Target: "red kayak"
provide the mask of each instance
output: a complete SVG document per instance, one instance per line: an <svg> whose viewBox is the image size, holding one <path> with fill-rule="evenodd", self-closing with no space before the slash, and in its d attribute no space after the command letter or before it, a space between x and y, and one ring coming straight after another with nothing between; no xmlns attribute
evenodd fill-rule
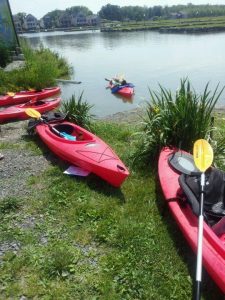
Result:
<svg viewBox="0 0 225 300"><path fill-rule="evenodd" d="M166 148L164 148L160 154L158 165L158 172L161 185L164 196L173 215L184 236L187 240L193 250L197 253L198 217L193 212L189 205L181 200L179 200L181 193L181 189L178 180L180 173L173 168L168 161L168 158L177 150ZM225 216L220 221L212 226L209 226L204 220L203 247L203 264L209 274L219 287L225 294Z"/></svg>
<svg viewBox="0 0 225 300"><path fill-rule="evenodd" d="M116 93L121 95L122 96L127 97L131 97L134 93L134 89L133 84L119 85L114 85L111 83L109 83L109 88L111 89L112 93Z"/></svg>
<svg viewBox="0 0 225 300"><path fill-rule="evenodd" d="M33 108L41 113L47 112L54 109L59 106L61 99L62 98L57 98L55 99L51 99L37 100L32 100L26 103L8 107L0 111L0 123L3 123L9 121L22 120L27 119L30 117L25 113L25 109L29 108Z"/></svg>
<svg viewBox="0 0 225 300"><path fill-rule="evenodd" d="M45 123L37 124L36 130L42 140L57 156L66 161L83 169L94 173L115 187L119 187L130 173L119 158L108 145L99 138L83 128L72 123L64 121L60 123L52 123L48 125Z"/></svg>
<svg viewBox="0 0 225 300"><path fill-rule="evenodd" d="M16 105L17 104L24 103L30 100L34 99L39 100L47 98L57 94L60 93L60 87L52 87L48 88L45 88L41 90L35 91L22 91L14 93L8 93L8 95L0 95L0 106Z"/></svg>

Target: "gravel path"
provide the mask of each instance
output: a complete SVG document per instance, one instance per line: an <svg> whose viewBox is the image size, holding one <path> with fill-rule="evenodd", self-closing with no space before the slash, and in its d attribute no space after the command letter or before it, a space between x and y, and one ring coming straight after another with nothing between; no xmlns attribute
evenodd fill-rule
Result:
<svg viewBox="0 0 225 300"><path fill-rule="evenodd" d="M0 200L6 197L21 196L27 195L29 192L27 185L27 180L30 176L34 176L38 174L47 168L49 164L48 160L42 155L38 155L34 154L30 149L25 149L25 142L23 138L25 136L27 136L26 127L26 122L22 121L20 122L12 123L1 125L0 138L0 144L1 146L0 153L4 155L4 158L0 160Z"/></svg>

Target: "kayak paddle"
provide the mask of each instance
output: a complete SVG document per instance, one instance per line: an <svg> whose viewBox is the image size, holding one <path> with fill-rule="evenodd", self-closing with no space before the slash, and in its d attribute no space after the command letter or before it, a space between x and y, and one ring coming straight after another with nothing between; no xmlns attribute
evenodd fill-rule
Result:
<svg viewBox="0 0 225 300"><path fill-rule="evenodd" d="M213 152L212 148L209 143L205 140L203 139L199 139L194 143L193 154L194 160L196 167L200 170L201 174L201 187L200 204L199 211L198 232L198 236L197 255L196 278L196 285L195 298L196 300L200 300L201 290L202 265L202 258L203 236L203 218L204 220L203 213L204 196L205 180L205 171L211 166L213 159Z"/></svg>
<svg viewBox="0 0 225 300"><path fill-rule="evenodd" d="M15 93L13 92L7 92L7 95L11 97L14 97L15 95Z"/></svg>
<svg viewBox="0 0 225 300"><path fill-rule="evenodd" d="M51 126L42 118L40 113L36 110L31 108L27 108L26 110L25 108L25 113L29 116L33 118L37 119L43 122L51 129L57 134L62 137L63 137L68 140L75 141L76 139L76 137L68 134L67 133L58 131L57 129L52 126Z"/></svg>

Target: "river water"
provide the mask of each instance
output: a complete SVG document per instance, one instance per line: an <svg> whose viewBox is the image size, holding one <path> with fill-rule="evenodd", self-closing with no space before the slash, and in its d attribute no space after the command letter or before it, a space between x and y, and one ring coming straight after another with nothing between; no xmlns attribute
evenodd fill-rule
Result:
<svg viewBox="0 0 225 300"><path fill-rule="evenodd" d="M126 32L114 33L102 33L98 31L87 31L85 32L51 32L27 34L22 35L29 41L31 46L35 48L41 45L59 53L61 56L65 57L74 69L74 73L71 79L83 82L79 85L73 84L60 84L64 101L70 98L72 94L79 95L83 91L83 99L94 105L92 112L96 115L100 117L135 108L144 101L149 99L149 89L156 91L159 89L159 84L168 89L175 91L178 87L182 78L188 77L193 87L197 93L201 93L209 81L209 89L213 91L217 84L222 88L225 83L225 33L219 33L195 35L179 34L161 34L157 32L145 31L125 33ZM121 98L112 93L106 88L107 84L106 78L110 78L118 74L124 74L128 82L132 82L135 86L135 94L131 99ZM225 104L224 93L217 104L221 106Z"/></svg>

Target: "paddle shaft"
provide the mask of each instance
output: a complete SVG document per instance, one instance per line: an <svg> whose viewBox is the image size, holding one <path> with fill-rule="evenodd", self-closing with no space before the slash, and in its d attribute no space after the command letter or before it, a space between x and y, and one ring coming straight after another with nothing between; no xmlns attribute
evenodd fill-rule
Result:
<svg viewBox="0 0 225 300"><path fill-rule="evenodd" d="M40 120L44 123L52 130L59 135L61 135L60 131L59 131L55 128L49 124L41 117L38 119Z"/></svg>
<svg viewBox="0 0 225 300"><path fill-rule="evenodd" d="M200 300L201 292L201 288L202 268L202 257L203 237L203 230L204 218L203 214L204 198L205 179L205 175L204 171L201 175L201 192L200 205L199 212L198 231L198 239L197 258L196 278L196 300Z"/></svg>

